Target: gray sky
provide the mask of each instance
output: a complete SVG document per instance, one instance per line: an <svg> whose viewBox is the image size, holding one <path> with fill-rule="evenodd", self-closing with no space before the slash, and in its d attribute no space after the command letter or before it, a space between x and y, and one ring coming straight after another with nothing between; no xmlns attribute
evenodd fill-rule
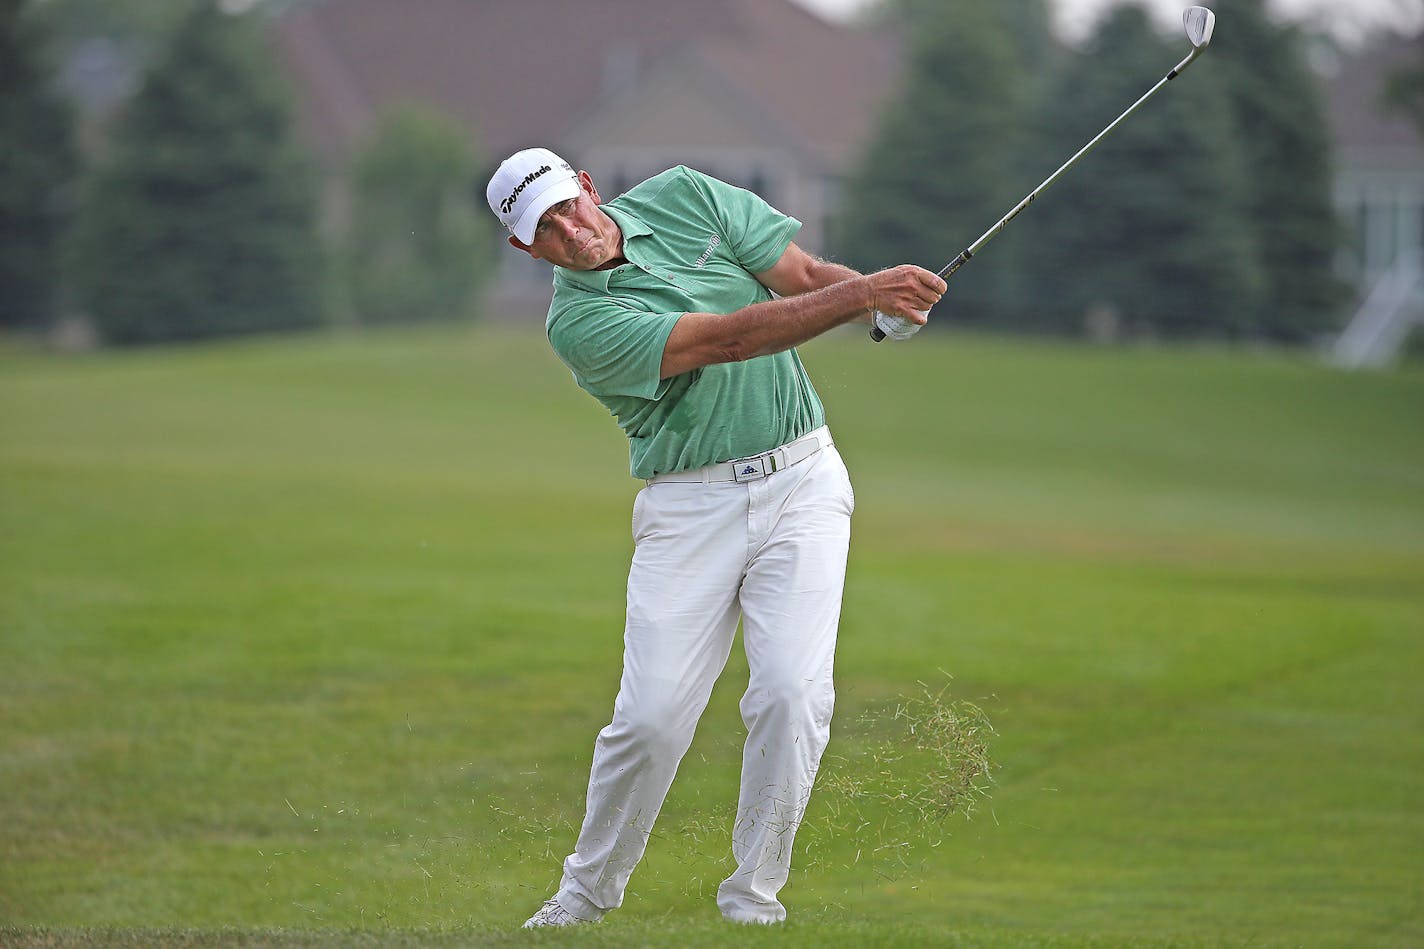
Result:
<svg viewBox="0 0 1424 949"><path fill-rule="evenodd" d="M1357 39L1362 32L1385 27L1414 32L1424 29L1424 0L1269 0L1269 7L1278 14L1291 20L1332 25L1332 31L1345 41ZM1049 0L1055 10L1055 19L1063 35L1071 39L1085 35L1104 9L1118 4L1124 0ZM848 17L874 0L795 0L801 4L822 13L829 18ZM1183 9L1191 4L1182 0L1139 0L1164 24L1176 24ZM1225 7L1232 0L1216 0L1220 6Z"/></svg>

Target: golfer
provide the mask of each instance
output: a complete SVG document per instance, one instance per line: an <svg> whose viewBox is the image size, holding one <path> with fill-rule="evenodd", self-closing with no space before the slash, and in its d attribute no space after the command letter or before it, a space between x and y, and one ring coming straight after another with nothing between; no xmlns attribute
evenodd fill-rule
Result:
<svg viewBox="0 0 1424 949"><path fill-rule="evenodd" d="M792 240L801 225L751 193L679 165L605 203L590 177L545 148L519 151L500 165L486 189L490 206L510 232L510 245L553 266L553 297L545 326L551 345L578 383L608 409L629 439L632 475L647 481L634 502L622 677L610 724L597 735L582 827L556 893L524 925L531 927L591 922L618 907L741 622L751 678L739 706L747 730L732 847L737 869L719 886L717 904L727 920L772 924L786 918L778 894L788 879L793 844L827 742L834 698L832 672L854 497L848 475L826 427L822 405L793 347L841 324L874 321L894 339L916 333L946 288L939 276L909 264L865 276L805 253Z"/></svg>

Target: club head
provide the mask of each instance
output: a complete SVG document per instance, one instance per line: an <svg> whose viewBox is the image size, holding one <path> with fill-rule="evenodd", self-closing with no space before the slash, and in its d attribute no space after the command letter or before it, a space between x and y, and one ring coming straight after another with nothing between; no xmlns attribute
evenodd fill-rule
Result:
<svg viewBox="0 0 1424 949"><path fill-rule="evenodd" d="M1215 16L1211 10L1202 6L1191 6L1184 11L1183 18L1184 26L1189 40L1194 48L1201 49L1207 46L1211 40L1214 28Z"/></svg>

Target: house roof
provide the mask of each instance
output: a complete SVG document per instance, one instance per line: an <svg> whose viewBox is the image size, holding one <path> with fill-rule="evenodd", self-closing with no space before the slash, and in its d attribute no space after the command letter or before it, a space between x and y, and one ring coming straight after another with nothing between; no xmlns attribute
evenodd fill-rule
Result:
<svg viewBox="0 0 1424 949"><path fill-rule="evenodd" d="M899 44L888 32L849 28L823 21L801 7L783 0L735 0L739 34L710 36L701 49L708 63L782 120L804 140L818 147L832 164L842 166L854 159L855 154L873 133L876 116L884 102L897 91L899 75Z"/></svg>
<svg viewBox="0 0 1424 949"><path fill-rule="evenodd" d="M876 107L892 92L897 73L896 43L887 32L831 24L787 0L701 0L693 4L656 0L478 0L308 0L285 9L274 24L276 44L298 87L298 108L303 127L327 160L339 159L368 130L381 107L411 100L437 106L470 127L480 146L495 155L533 144L555 142L600 104L666 65L693 59L760 104L799 141L810 142L831 166L847 163L870 133ZM529 30L535 23L545 25L542 35Z"/></svg>

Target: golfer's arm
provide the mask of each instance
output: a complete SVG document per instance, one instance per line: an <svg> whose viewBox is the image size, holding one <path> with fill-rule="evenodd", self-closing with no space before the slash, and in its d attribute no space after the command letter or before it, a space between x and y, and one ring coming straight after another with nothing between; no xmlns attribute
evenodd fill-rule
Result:
<svg viewBox="0 0 1424 949"><path fill-rule="evenodd" d="M805 253L793 243L774 267L755 276L781 298L751 305L728 314L688 312L677 322L665 346L660 373L663 379L712 364L740 361L789 349L840 325L857 320L868 321L874 297L869 279L849 268L822 260Z"/></svg>

